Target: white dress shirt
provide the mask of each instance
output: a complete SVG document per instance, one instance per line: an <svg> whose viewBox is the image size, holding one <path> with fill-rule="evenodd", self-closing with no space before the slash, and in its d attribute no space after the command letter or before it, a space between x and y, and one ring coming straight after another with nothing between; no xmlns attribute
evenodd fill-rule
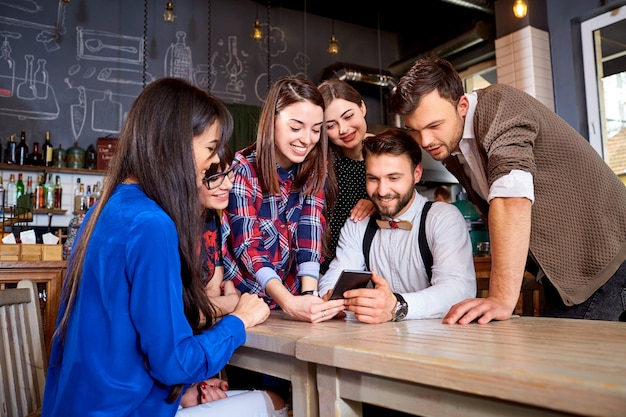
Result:
<svg viewBox="0 0 626 417"><path fill-rule="evenodd" d="M460 152L453 152L452 154L457 157L465 172L469 176L473 188L485 201L489 202L496 197L525 197L534 203L534 187L532 174L528 172L520 170L511 170L509 174L501 177L494 181L491 187L488 186L488 182L474 133L474 115L478 101L476 92L465 94L469 103L468 111L465 118L463 135L459 145Z"/></svg>
<svg viewBox="0 0 626 417"><path fill-rule="evenodd" d="M419 226L422 209L427 199L416 192L415 197L408 210L395 220L409 220L413 225L412 230L394 229L379 229L373 238L370 253L370 263L371 269L386 279L392 291L402 294L408 305L408 313L405 319L440 318L446 314L452 305L465 299L476 297L476 281L471 242L465 220L457 207L449 203L435 202L427 214L425 231L427 241L433 256L432 281L429 283L419 248ZM369 217L358 222L354 222L348 219L342 228L335 259L331 263L327 272L319 279L318 288L320 294L324 294L333 287L343 269L365 270L366 266L362 248L363 240Z"/></svg>

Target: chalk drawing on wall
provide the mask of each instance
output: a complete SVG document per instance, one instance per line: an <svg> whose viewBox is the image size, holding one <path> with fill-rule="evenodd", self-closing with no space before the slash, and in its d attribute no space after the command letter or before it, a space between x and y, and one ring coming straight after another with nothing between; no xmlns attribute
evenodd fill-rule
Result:
<svg viewBox="0 0 626 417"><path fill-rule="evenodd" d="M112 99L112 90L105 90L103 99L94 99L92 102L92 111L91 126L92 130L100 132L115 133L119 132L122 124L123 118L122 103Z"/></svg>
<svg viewBox="0 0 626 417"><path fill-rule="evenodd" d="M271 30L267 32L269 37L269 42L267 40L260 42L259 46L266 57L269 45L270 58L274 58L286 53L288 48L285 39L284 32L278 27L270 26ZM255 95L259 101L264 101L267 95L268 89L268 72L263 72L258 75L255 81ZM274 81L281 77L293 75L292 71L286 66L282 64L270 64L269 68L271 77L270 82ZM308 64L308 57L299 51L293 62L297 69L305 70L305 64ZM301 71L296 74L305 75Z"/></svg>
<svg viewBox="0 0 626 417"><path fill-rule="evenodd" d="M38 29L42 31L34 37L38 42L42 42L48 52L58 50L59 46L56 42L59 34L64 34L66 31L64 24L65 18L65 12L67 5L61 1L56 2L48 1L44 1L38 2L34 0L0 0L1 9L0 22L10 25ZM56 16L54 21L50 21L50 16ZM49 9L56 7L56 14Z"/></svg>
<svg viewBox="0 0 626 417"><path fill-rule="evenodd" d="M0 114L15 116L21 120L28 119L40 119L49 120L56 119L59 114L59 106L53 89L49 82L45 59L37 59L35 64L35 55L29 54L24 55L25 63L24 78L19 78L16 74L16 63L10 55L11 49L8 41L8 37L19 39L19 34L8 32L1 32L0 35L5 37L2 48L0 78ZM37 105L32 104L37 101Z"/></svg>
<svg viewBox="0 0 626 417"><path fill-rule="evenodd" d="M193 74L194 84L198 87L205 90L212 90L215 86L217 79L217 71L215 70L214 63L217 53L213 53L211 60L209 65L203 64L196 65Z"/></svg>
<svg viewBox="0 0 626 417"><path fill-rule="evenodd" d="M80 135L84 127L86 116L86 91L84 86L80 85L81 86L76 87L78 91L78 103L70 105L70 118L74 141L77 142ZM69 84L67 77L64 81Z"/></svg>
<svg viewBox="0 0 626 417"><path fill-rule="evenodd" d="M112 67L103 68L98 74L96 78L100 81L112 83L126 84L143 85L142 76L142 71L140 70ZM151 74L146 72L146 81L148 84L156 78Z"/></svg>
<svg viewBox="0 0 626 417"><path fill-rule="evenodd" d="M6 31L1 31L0 34L4 39L1 47L0 48L0 97L11 97L14 93L16 77L15 68L15 61L11 55L12 50L9 39L20 39L22 34Z"/></svg>
<svg viewBox="0 0 626 417"><path fill-rule="evenodd" d="M136 37L95 30L85 29L81 27L77 27L77 59L105 61L138 65L143 64L143 57L144 39L140 37Z"/></svg>
<svg viewBox="0 0 626 417"><path fill-rule="evenodd" d="M183 31L178 31L176 34L176 42L171 44L166 51L164 63L164 72L166 76L180 78L192 83L194 82L193 75L193 65L191 48L187 46L185 40L187 34Z"/></svg>

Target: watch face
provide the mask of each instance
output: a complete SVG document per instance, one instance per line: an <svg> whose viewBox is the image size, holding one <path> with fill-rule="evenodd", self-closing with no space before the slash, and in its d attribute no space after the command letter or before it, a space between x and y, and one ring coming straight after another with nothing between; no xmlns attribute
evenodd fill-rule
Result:
<svg viewBox="0 0 626 417"><path fill-rule="evenodd" d="M399 321L405 318L408 312L408 305L404 299L400 294L394 293L395 297L396 297L398 302L394 315L393 321Z"/></svg>

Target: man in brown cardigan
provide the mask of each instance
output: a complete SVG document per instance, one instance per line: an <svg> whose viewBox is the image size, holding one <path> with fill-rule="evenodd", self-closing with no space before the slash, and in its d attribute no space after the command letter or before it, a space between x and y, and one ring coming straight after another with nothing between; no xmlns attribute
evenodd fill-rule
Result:
<svg viewBox="0 0 626 417"><path fill-rule="evenodd" d="M467 299L453 306L444 319L445 323L468 323L478 318L479 323L509 319L517 302L525 269L536 269L544 287L545 299L544 316L608 320L617 320L626 307L626 188L585 139L556 114L528 94L507 85L493 85L469 94L464 94L461 78L448 61L424 59L418 61L400 81L389 100L389 110L402 116L406 128L419 145L435 159L441 161L467 191L470 200L480 209L490 234L492 261L489 296L483 299Z"/></svg>

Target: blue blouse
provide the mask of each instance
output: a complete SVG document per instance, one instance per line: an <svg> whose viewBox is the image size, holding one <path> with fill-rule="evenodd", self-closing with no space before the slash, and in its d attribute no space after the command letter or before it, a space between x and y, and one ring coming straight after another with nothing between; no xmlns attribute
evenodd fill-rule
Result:
<svg viewBox="0 0 626 417"><path fill-rule="evenodd" d="M245 343L245 326L236 316L226 316L209 330L194 336L184 314L177 232L170 217L136 185L119 185L101 213L86 254L79 291L69 323L64 346L56 336L53 343L45 388L42 415L67 417L92 415L129 416L174 416L180 400L168 405L165 400L170 386L181 383L190 384L212 377L227 363L236 348ZM59 313L60 318L66 309L62 304Z"/></svg>

